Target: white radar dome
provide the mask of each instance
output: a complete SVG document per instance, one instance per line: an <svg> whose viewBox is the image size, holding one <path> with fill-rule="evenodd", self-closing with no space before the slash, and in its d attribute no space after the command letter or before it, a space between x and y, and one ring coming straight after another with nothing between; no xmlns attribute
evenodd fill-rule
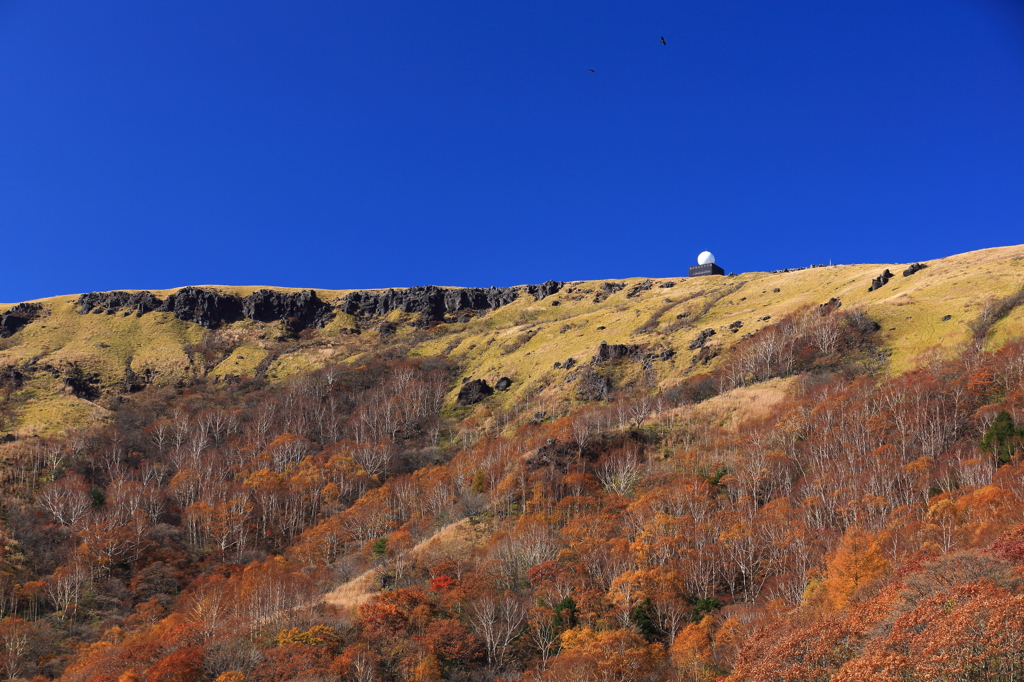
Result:
<svg viewBox="0 0 1024 682"><path fill-rule="evenodd" d="M700 265L715 264L715 258L713 254L709 251L704 251L700 253L697 259L698 264Z"/></svg>

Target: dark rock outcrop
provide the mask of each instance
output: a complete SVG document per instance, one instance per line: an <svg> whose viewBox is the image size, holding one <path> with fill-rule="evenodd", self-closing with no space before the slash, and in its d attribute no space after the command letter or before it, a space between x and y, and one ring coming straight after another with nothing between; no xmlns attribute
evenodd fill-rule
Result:
<svg viewBox="0 0 1024 682"><path fill-rule="evenodd" d="M698 365L708 365L713 359L719 355L718 351L713 347L709 346L705 346L700 348L699 352L691 358L691 367L694 367Z"/></svg>
<svg viewBox="0 0 1024 682"><path fill-rule="evenodd" d="M841 302L839 298L833 297L827 302L820 305L818 311L820 315L825 316L841 307Z"/></svg>
<svg viewBox="0 0 1024 682"><path fill-rule="evenodd" d="M76 301L80 314L97 313L113 314L120 311L129 314L133 312L138 316L159 309L163 302L148 291L131 292L119 291L95 292L81 294Z"/></svg>
<svg viewBox="0 0 1024 682"><path fill-rule="evenodd" d="M561 290L565 282L550 280L538 285L526 285L526 291L535 297L535 299L540 300L546 297L554 294Z"/></svg>
<svg viewBox="0 0 1024 682"><path fill-rule="evenodd" d="M650 280L645 280L634 285L626 294L627 298L632 298L637 296L642 292L650 290L653 286L653 282Z"/></svg>
<svg viewBox="0 0 1024 682"><path fill-rule="evenodd" d="M913 263L902 273L903 277L907 277L912 275L921 270L925 269L928 265L921 263Z"/></svg>
<svg viewBox="0 0 1024 682"><path fill-rule="evenodd" d="M159 310L165 312L172 312L178 319L195 323L207 328L214 328L225 322L237 320L242 317L242 301L237 297L210 290L193 287L186 287L168 296Z"/></svg>
<svg viewBox="0 0 1024 682"><path fill-rule="evenodd" d="M313 290L290 293L262 289L244 298L195 287L186 287L170 295L163 302L149 291L132 292L118 291L85 293L76 300L80 314L116 313L142 315L152 311L171 312L179 319L211 328L243 317L263 322L285 320L294 331L310 327L323 327L332 318L333 306L320 300Z"/></svg>
<svg viewBox="0 0 1024 682"><path fill-rule="evenodd" d="M737 320L728 325L728 329L735 333L740 329L743 325L742 321Z"/></svg>
<svg viewBox="0 0 1024 682"><path fill-rule="evenodd" d="M213 329L223 323L246 318L262 322L284 320L292 331L310 328L322 328L332 319L335 307L321 300L313 290L288 293L262 289L244 298L196 287L187 287L169 295L163 302L148 291L131 293L120 291L86 293L78 297L79 313L134 314L140 316L151 311L171 312L179 319ZM539 300L558 292L565 286L563 282L549 281L539 285L528 285L524 287L447 289L429 286L379 292L352 292L343 299L339 307L343 312L362 318L380 317L395 311L420 314L423 322L441 322L449 315L463 322L470 321L472 312L493 310L513 302L525 291Z"/></svg>
<svg viewBox="0 0 1024 682"><path fill-rule="evenodd" d="M100 396L100 377L98 373L85 371L77 363L69 362L60 374L67 389L76 397L91 400Z"/></svg>
<svg viewBox="0 0 1024 682"><path fill-rule="evenodd" d="M494 393L494 389L488 385L486 381L482 379L474 379L463 384L457 397L457 404L461 406L466 406L478 403Z"/></svg>
<svg viewBox="0 0 1024 682"><path fill-rule="evenodd" d="M262 322L273 322L279 320L285 320L293 331L309 328L322 328L333 318L333 306L319 299L313 290L290 293L278 292L266 289L262 289L242 299L242 313L244 317Z"/></svg>
<svg viewBox="0 0 1024 682"><path fill-rule="evenodd" d="M870 287L869 292L877 290L884 286L893 276L889 269L887 269L878 277L873 279Z"/></svg>
<svg viewBox="0 0 1024 682"><path fill-rule="evenodd" d="M586 371L579 376L576 385L575 395L577 399L585 401L593 401L606 400L611 394L613 390L613 383L611 379L603 374L593 371Z"/></svg>
<svg viewBox="0 0 1024 682"><path fill-rule="evenodd" d="M435 285L396 290L391 289L381 292L353 292L344 297L340 305L342 312L359 317L366 318L386 315L396 310L407 313L419 313L424 320L431 322L444 321L445 315L470 310L493 310L513 302L519 297L519 288L461 289L444 289Z"/></svg>
<svg viewBox="0 0 1024 682"><path fill-rule="evenodd" d="M708 328L700 332L696 339L694 339L688 346L689 350L698 350L704 347L708 339L716 333L714 329Z"/></svg>
<svg viewBox="0 0 1024 682"><path fill-rule="evenodd" d="M640 354L641 346L637 345L615 344L609 344L602 342L594 359L595 363L607 362L625 358L636 358Z"/></svg>
<svg viewBox="0 0 1024 682"><path fill-rule="evenodd" d="M0 386L18 388L24 385L26 376L20 369L13 365L0 367Z"/></svg>
<svg viewBox="0 0 1024 682"><path fill-rule="evenodd" d="M42 308L41 304L35 303L20 303L4 313L0 317L0 338L8 338L37 317Z"/></svg>
<svg viewBox="0 0 1024 682"><path fill-rule="evenodd" d="M513 382L509 377L503 377L497 381L494 388L498 391L502 391L503 392L509 390Z"/></svg>

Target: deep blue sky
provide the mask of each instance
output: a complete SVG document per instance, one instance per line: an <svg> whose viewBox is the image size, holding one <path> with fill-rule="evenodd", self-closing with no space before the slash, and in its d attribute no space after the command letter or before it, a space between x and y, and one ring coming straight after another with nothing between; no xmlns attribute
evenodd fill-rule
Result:
<svg viewBox="0 0 1024 682"><path fill-rule="evenodd" d="M726 269L741 272L827 262L903 262L1024 241L1024 4L1019 0L748 0L443 2L267 0L0 0L0 300L7 302L80 291L212 283L346 288L440 284L492 286L560 279L682 275L700 250L710 247Z"/></svg>

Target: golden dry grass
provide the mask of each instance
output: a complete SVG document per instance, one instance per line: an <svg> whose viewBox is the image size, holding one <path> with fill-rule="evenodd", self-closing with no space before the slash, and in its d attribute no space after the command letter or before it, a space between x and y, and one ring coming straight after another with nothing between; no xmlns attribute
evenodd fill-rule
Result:
<svg viewBox="0 0 1024 682"><path fill-rule="evenodd" d="M367 601L378 592L379 578L379 569L375 567L366 571L355 578L338 586L333 590L324 595L323 600L333 606L348 610L354 610Z"/></svg>
<svg viewBox="0 0 1024 682"><path fill-rule="evenodd" d="M652 279L653 287L631 298L626 293L644 277L569 283L560 293L537 302L527 295L507 306L463 323L443 324L424 334L403 326L389 343L401 344L413 356L447 355L462 364L464 375L494 381L505 375L515 380L511 390L488 400L488 410L508 405L530 393L565 398L564 371L553 369L554 362L589 362L601 341L665 346L677 352L672 360L654 362L659 383L674 383L692 372L688 344L704 327L721 330L712 341L724 347L798 309L839 297L845 308L860 306L882 325L881 340L891 354L889 371L896 373L912 368L928 352L957 353L971 341L970 324L989 300L1003 297L1024 286L1024 245L982 250L928 262L927 268L908 278L900 276L905 264L840 265L785 273L744 273L736 277L674 278ZM104 386L116 387L129 363L134 371L152 369L160 383L205 371L192 363L184 349L212 333L162 312L141 317L99 314L77 315L74 295L43 299L44 316L0 344L0 365L22 364L33 358L53 364L72 361L100 375ZM351 316L339 314L329 325L277 357L268 369L267 378L279 381L330 362L347 361L382 348L385 342L371 328L353 336L358 324ZM276 328L243 321L216 333L236 336L231 354L210 371L211 375L237 374L248 377L266 356L262 341L275 338ZM22 414L17 425L47 430L67 418L82 422L82 413L58 387L37 385L31 398L42 405ZM1024 309L1018 309L991 329L986 346L994 348L1024 333ZM869 282L888 266L896 276L885 288L868 293ZM626 287L596 303L594 297L606 281L622 282ZM213 287L221 291L244 296L260 288L295 291L277 287ZM338 302L348 290L316 290L324 301ZM695 325L686 326L675 316L688 312L690 320L704 312ZM741 333L731 334L725 328L737 319L743 323ZM394 313L395 322L407 321L408 315ZM669 289L657 286L668 279L676 284ZM175 290L152 292L161 298Z"/></svg>
<svg viewBox="0 0 1024 682"><path fill-rule="evenodd" d="M693 407L690 417L726 428L734 428L744 420L766 416L774 406L787 399L793 378L775 379L751 386L739 387L709 399Z"/></svg>

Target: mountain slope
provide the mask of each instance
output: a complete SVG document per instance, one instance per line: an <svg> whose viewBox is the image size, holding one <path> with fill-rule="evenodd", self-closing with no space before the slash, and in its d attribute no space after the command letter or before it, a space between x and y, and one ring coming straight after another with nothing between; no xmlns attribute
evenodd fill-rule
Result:
<svg viewBox="0 0 1024 682"><path fill-rule="evenodd" d="M568 283L557 292L539 300L524 291L506 305L492 311L472 310L443 322L419 320L423 315L395 310L384 316L362 318L336 311L325 327L290 334L283 321L231 320L211 331L168 312L94 314L79 315L78 295L36 300L40 308L35 319L0 344L0 366L25 376L12 384L6 431L22 435L51 432L104 419L106 401L126 390L126 383L166 385L202 377L220 380L228 376L280 379L342 360L356 363L363 354L390 347L412 356L447 355L461 364L465 377L482 378L492 385L502 376L513 379L511 389L489 401L502 407L543 391L561 399L565 373L553 367L571 358L577 366L591 361L601 343L630 344L674 352L671 358L652 362L657 384L667 385L716 366L724 351L740 339L800 309L838 298L846 309L860 307L881 326L881 343L890 357L890 372L900 372L915 366L924 351L957 352L973 340L971 325L986 314L986 307L1024 287L1024 245L983 250L928 262L926 268L906 278L899 274L907 267L891 264L834 266L775 273L747 273L728 277L604 280ZM983 342L992 349L1024 331L1024 308L1015 308L988 331ZM689 345L704 328L717 331L708 344L719 356L696 366ZM253 295L260 287L216 287L202 288L240 298ZM317 290L316 295L325 303L341 305L350 291ZM868 291L871 281L888 267L896 276L880 290ZM69 372L86 379L84 390L69 388ZM180 290L152 291L161 300ZM274 292L296 295L299 290L273 288ZM126 367L135 377L126 381ZM15 306L0 306L0 314ZM741 322L739 332L728 327Z"/></svg>
<svg viewBox="0 0 1024 682"><path fill-rule="evenodd" d="M9 306L0 313L4 431L0 449L0 663L7 678L77 682L281 682L285 680L629 680L633 682L813 680L976 678L980 660L988 677L1013 680L1024 662L1024 247L1008 247L939 260L878 286L883 266L842 266L726 277L557 283L502 289L417 288L363 293L199 286L159 292L102 292Z"/></svg>

